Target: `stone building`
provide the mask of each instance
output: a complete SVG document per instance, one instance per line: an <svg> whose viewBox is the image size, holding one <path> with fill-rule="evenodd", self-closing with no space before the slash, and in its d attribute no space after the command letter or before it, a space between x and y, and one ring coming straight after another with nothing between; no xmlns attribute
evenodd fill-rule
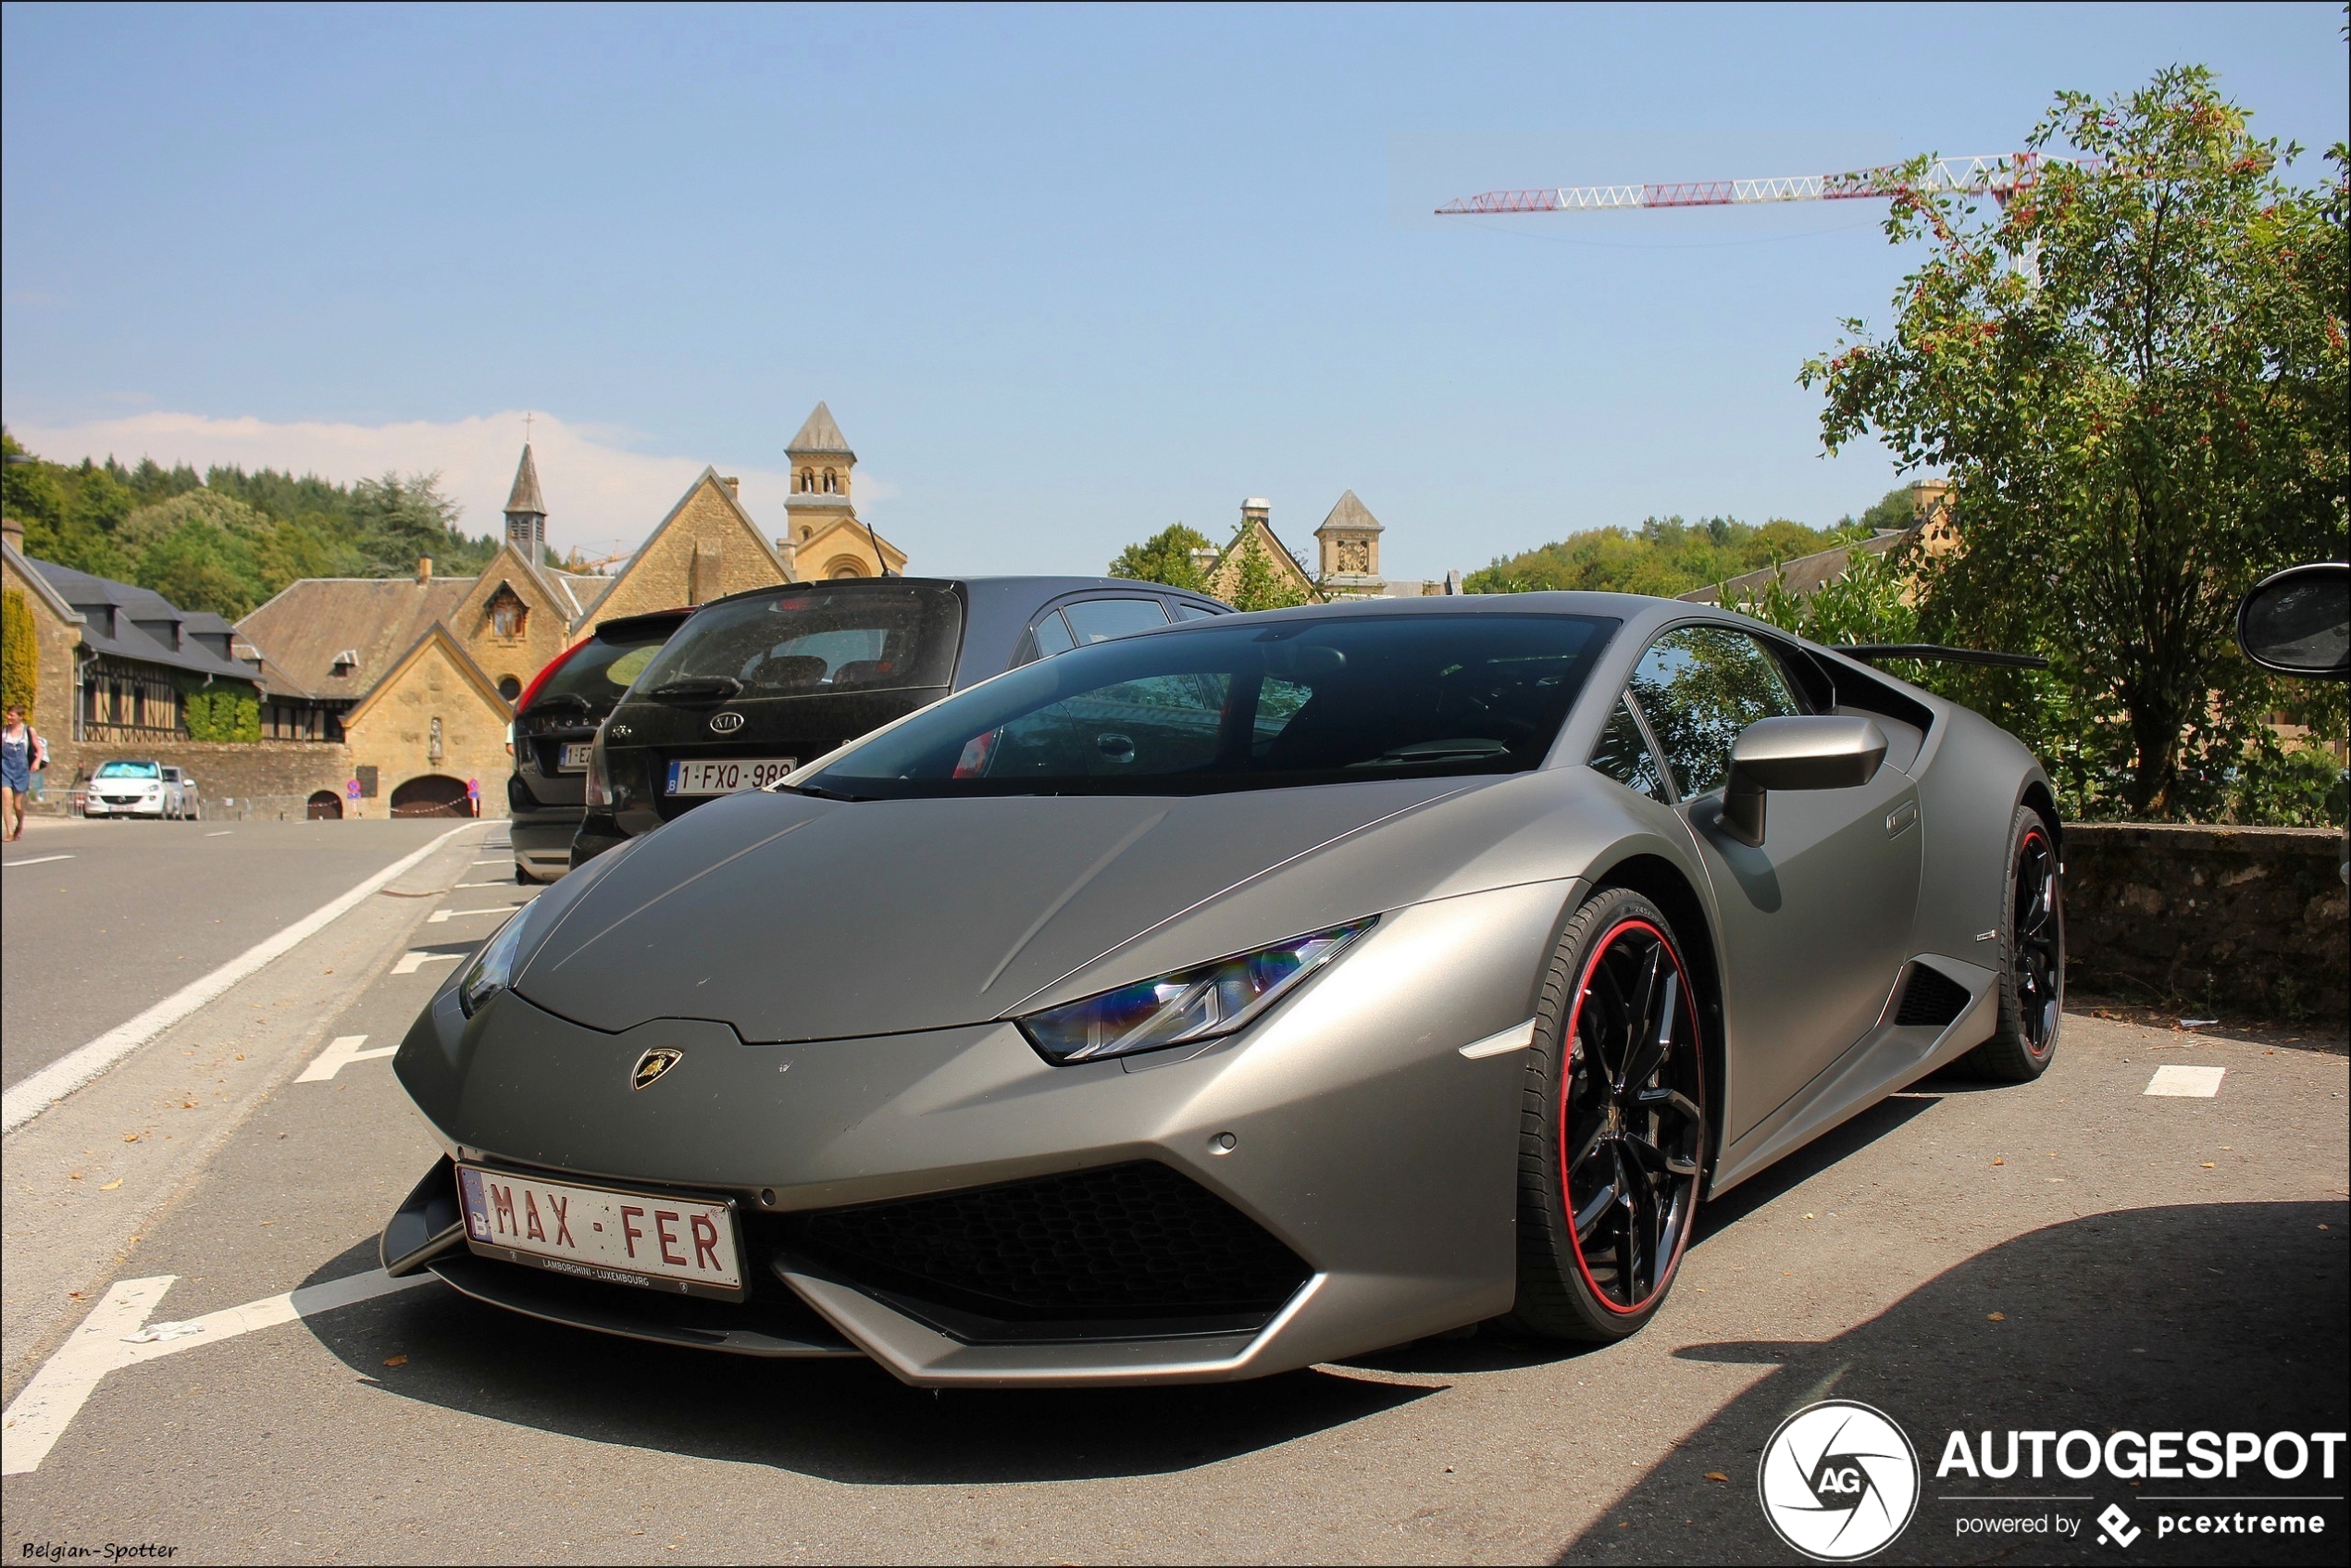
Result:
<svg viewBox="0 0 2351 1568"><path fill-rule="evenodd" d="M531 449L526 444L504 510L506 532L498 553L477 578L438 577L426 558L410 579L300 579L247 616L235 629L263 659L267 703L324 715L319 778L304 793L321 815L465 814L478 799L483 815L504 815L511 706L539 669L604 620L706 601L819 574L795 567L796 556L833 578L902 571L907 556L857 520L849 497L854 455L821 402L789 447L795 471L785 535L770 541L741 503L738 481L706 467L631 556L610 577L567 572L548 563L547 510Z"/></svg>
<svg viewBox="0 0 2351 1568"><path fill-rule="evenodd" d="M217 614L179 609L154 591L24 556L21 528L11 520L0 533L0 581L33 626L37 680L30 718L48 747L52 765L44 781L44 809L61 809L70 788L109 757L133 756L180 765L176 750L188 745L190 698L222 692L256 698L261 672L255 662L240 656L232 626Z"/></svg>
<svg viewBox="0 0 2351 1568"><path fill-rule="evenodd" d="M1278 581L1310 603L1324 597L1312 578L1272 529L1270 499L1250 496L1242 502L1239 526L1224 549L1200 564L1211 593L1231 602L1239 585L1242 562L1252 549L1261 555Z"/></svg>
<svg viewBox="0 0 2351 1568"><path fill-rule="evenodd" d="M857 459L827 406L821 400L786 448L791 466L786 534L777 541L778 556L794 579L822 579L902 574L907 555L877 536L856 517L852 499L852 471Z"/></svg>
<svg viewBox="0 0 2351 1568"><path fill-rule="evenodd" d="M1379 563L1379 545L1384 528L1350 489L1344 492L1315 532L1319 546L1319 585L1326 598L1377 597L1386 591Z"/></svg>

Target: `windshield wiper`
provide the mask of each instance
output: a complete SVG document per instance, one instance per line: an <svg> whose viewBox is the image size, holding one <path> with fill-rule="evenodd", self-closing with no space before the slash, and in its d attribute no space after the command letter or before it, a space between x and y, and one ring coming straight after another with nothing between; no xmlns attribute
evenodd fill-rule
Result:
<svg viewBox="0 0 2351 1568"><path fill-rule="evenodd" d="M682 679L666 682L653 689L646 694L656 701L686 703L724 701L736 695L743 690L743 682L732 677L712 677Z"/></svg>
<svg viewBox="0 0 2351 1568"><path fill-rule="evenodd" d="M830 800L852 803L867 801L873 798L836 791L811 784L790 785L779 781L766 788L775 790L788 790L814 798Z"/></svg>

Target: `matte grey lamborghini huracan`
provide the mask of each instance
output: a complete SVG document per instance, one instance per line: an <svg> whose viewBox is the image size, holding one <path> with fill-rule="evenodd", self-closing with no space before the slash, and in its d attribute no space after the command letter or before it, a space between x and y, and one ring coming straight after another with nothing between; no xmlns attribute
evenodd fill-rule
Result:
<svg viewBox="0 0 2351 1568"><path fill-rule="evenodd" d="M720 800L592 863L516 915L434 999L398 1052L397 1074L448 1150L384 1232L384 1263L522 1313L627 1336L764 1355L868 1355L917 1385L1165 1382L1257 1376L1499 1317L1531 1335L1611 1339L1641 1327L1669 1291L1700 1203L1916 1077L1963 1056L1993 1077L2031 1079L2055 1052L2062 968L2057 820L2034 759L1989 723L1844 656L1700 605L1604 594L1537 595L1333 604L1169 628L1046 658L953 695L749 794Z"/></svg>

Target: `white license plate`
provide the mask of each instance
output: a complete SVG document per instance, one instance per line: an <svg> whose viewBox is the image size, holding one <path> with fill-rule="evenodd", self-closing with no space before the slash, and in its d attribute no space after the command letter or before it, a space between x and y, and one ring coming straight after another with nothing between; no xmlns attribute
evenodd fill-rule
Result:
<svg viewBox="0 0 2351 1568"><path fill-rule="evenodd" d="M796 758L768 757L712 760L674 760L669 763L665 793L673 796L702 796L724 794L763 788L785 777L798 765Z"/></svg>
<svg viewBox="0 0 2351 1568"><path fill-rule="evenodd" d="M592 752L592 742L570 742L562 744L559 755L558 772L578 772L586 769L590 763Z"/></svg>
<svg viewBox="0 0 2351 1568"><path fill-rule="evenodd" d="M460 1165L456 1168L460 1201L472 1250L579 1277L633 1286L737 1296L743 1288L737 1225L729 1204L587 1187Z"/></svg>

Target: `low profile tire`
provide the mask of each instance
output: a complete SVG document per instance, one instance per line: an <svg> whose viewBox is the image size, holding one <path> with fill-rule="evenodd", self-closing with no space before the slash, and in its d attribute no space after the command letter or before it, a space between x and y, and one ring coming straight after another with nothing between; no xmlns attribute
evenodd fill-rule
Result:
<svg viewBox="0 0 2351 1568"><path fill-rule="evenodd" d="M1636 1332L1655 1315L1671 1288L1695 1220L1709 1139L1704 1057L1689 977L1669 921L1654 904L1628 889L1598 894L1571 918L1551 960L1543 988L1523 1095L1520 1159L1517 1297L1510 1322L1541 1338L1612 1342Z"/></svg>
<svg viewBox="0 0 2351 1568"><path fill-rule="evenodd" d="M1984 1078L2019 1084L2038 1078L2054 1059L2061 1026L2064 975L2064 950L2060 865L2052 830L2044 817L2028 806L2018 808L2009 832L2008 866L2000 936L2002 965L1999 986L1999 1016L1996 1034L1964 1059L1969 1067Z"/></svg>

